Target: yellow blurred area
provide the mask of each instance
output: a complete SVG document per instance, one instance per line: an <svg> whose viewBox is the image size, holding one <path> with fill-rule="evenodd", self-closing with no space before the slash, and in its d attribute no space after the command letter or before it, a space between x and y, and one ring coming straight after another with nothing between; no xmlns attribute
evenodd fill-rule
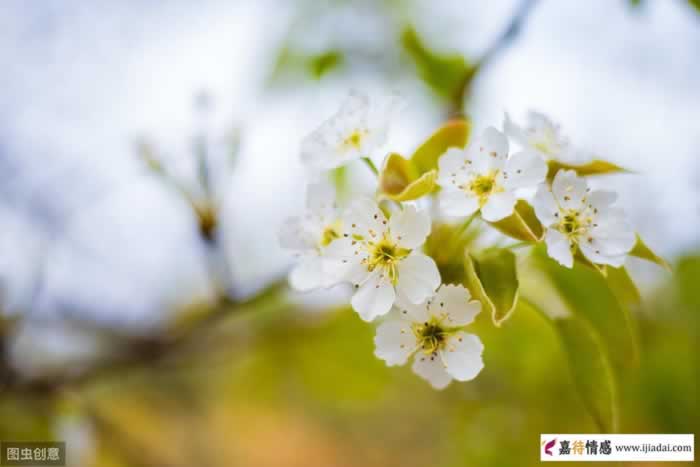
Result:
<svg viewBox="0 0 700 467"><path fill-rule="evenodd" d="M35 439L60 437L56 429L68 415L88 429L93 439L83 451L87 465L100 466L319 466L523 466L539 464L539 433L594 433L598 431L573 383L556 334L544 318L520 306L502 328L496 328L483 312L471 329L485 341L484 370L474 382L453 384L444 391L436 391L406 368L389 368L373 356L373 327L363 323L347 308L312 313L285 304L234 316L204 340L200 347L153 366L117 372L96 382L60 393L48 400L40 394L26 395L22 401L5 393L0 408L0 439ZM693 433L697 427L697 324L700 257L683 259L662 289L638 311L642 355L640 367L627 373L620 386L621 433Z"/></svg>

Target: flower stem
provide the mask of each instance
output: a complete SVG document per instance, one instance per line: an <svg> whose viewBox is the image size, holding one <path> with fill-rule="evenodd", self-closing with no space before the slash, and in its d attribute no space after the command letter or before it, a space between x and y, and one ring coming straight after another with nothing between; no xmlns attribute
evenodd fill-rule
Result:
<svg viewBox="0 0 700 467"><path fill-rule="evenodd" d="M455 233L455 237L459 238L469 227L478 214L478 211L468 217L465 222L461 225Z"/></svg>
<svg viewBox="0 0 700 467"><path fill-rule="evenodd" d="M469 227L478 214L478 211L468 217L462 225L458 227L454 233L450 243L448 251L449 251L451 256L458 254L462 239L463 234L467 231Z"/></svg>
<svg viewBox="0 0 700 467"><path fill-rule="evenodd" d="M367 157L363 157L362 160L369 168L374 174L375 176L379 176L379 172L376 166L373 162L372 160Z"/></svg>

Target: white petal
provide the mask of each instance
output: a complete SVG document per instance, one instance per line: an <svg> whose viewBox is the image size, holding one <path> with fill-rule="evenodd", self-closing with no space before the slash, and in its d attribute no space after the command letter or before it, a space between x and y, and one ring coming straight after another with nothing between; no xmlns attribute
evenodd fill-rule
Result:
<svg viewBox="0 0 700 467"><path fill-rule="evenodd" d="M354 267L361 267L358 264L349 262L343 262L342 260L332 259L322 256L321 255L322 268L324 276L322 287L327 288L342 282L348 281L352 282L353 277L352 274Z"/></svg>
<svg viewBox="0 0 700 467"><path fill-rule="evenodd" d="M590 230L590 234L594 239L608 255L615 255L624 254L630 251L633 247L636 241L636 236L632 228L627 221L624 212L618 208L608 208L605 213L596 217L594 222L598 225Z"/></svg>
<svg viewBox="0 0 700 467"><path fill-rule="evenodd" d="M432 295L440 284L440 275L436 265L433 259L423 254L414 252L398 264L398 281L396 285L397 291L411 303L417 304L422 302Z"/></svg>
<svg viewBox="0 0 700 467"><path fill-rule="evenodd" d="M530 151L516 153L507 160L504 169L504 182L506 187L510 190L536 186L544 181L548 170L547 165L539 155Z"/></svg>
<svg viewBox="0 0 700 467"><path fill-rule="evenodd" d="M461 149L452 147L448 149L438 160L438 183L444 187L457 185L463 182L467 179L467 169L468 163L466 162L467 158L465 151Z"/></svg>
<svg viewBox="0 0 700 467"><path fill-rule="evenodd" d="M310 232L306 229L304 220L298 217L290 217L284 221L280 228L279 235L279 241L282 248L293 250L306 251L314 250L316 246L316 239L313 233Z"/></svg>
<svg viewBox="0 0 700 467"><path fill-rule="evenodd" d="M401 319L393 319L380 324L377 329L375 339L375 355L386 362L388 366L403 365L407 360L410 355L417 346L417 341L409 322Z"/></svg>
<svg viewBox="0 0 700 467"><path fill-rule="evenodd" d="M317 256L308 255L302 258L298 264L293 268L289 275L289 279L290 285L293 289L301 291L309 291L324 286L325 278L321 258Z"/></svg>
<svg viewBox="0 0 700 467"><path fill-rule="evenodd" d="M336 115L344 118L351 119L354 121L358 121L365 118L369 110L369 105L370 103L369 96L357 90L354 89L349 91L347 96L341 105Z"/></svg>
<svg viewBox="0 0 700 467"><path fill-rule="evenodd" d="M582 240L579 245L582 254L591 262L597 264L606 264L615 267L623 266L627 255L606 255L595 245Z"/></svg>
<svg viewBox="0 0 700 467"><path fill-rule="evenodd" d="M593 208L597 209L601 213L607 210L616 201L618 196L615 192L611 191L601 190L597 190L591 192L588 197L588 202Z"/></svg>
<svg viewBox="0 0 700 467"><path fill-rule="evenodd" d="M341 237L333 241L323 249L323 256L329 259L334 260L343 261L356 264L362 260L361 256L354 253L359 250L358 245L353 245L353 240L348 237Z"/></svg>
<svg viewBox="0 0 700 467"><path fill-rule="evenodd" d="M335 210L335 189L328 181L321 182L308 185L306 198L307 208L320 217L324 217Z"/></svg>
<svg viewBox="0 0 700 467"><path fill-rule="evenodd" d="M541 112L530 110L527 116L528 123L531 128L538 130L545 130L549 131L554 132L558 131L558 127L552 120L549 116Z"/></svg>
<svg viewBox="0 0 700 467"><path fill-rule="evenodd" d="M423 244L431 229L431 222L430 215L425 211L418 211L415 206L408 205L401 210L393 214L389 221L389 227L393 238L403 247L411 249L416 248Z"/></svg>
<svg viewBox="0 0 700 467"><path fill-rule="evenodd" d="M467 148L467 156L471 163L469 166L469 172L473 174L485 175L495 169L501 169L505 163L505 159L501 159L495 151L489 152L487 147L480 145L480 141L477 141Z"/></svg>
<svg viewBox="0 0 700 467"><path fill-rule="evenodd" d="M326 157L332 151L331 147L327 143L323 134L323 128L320 128L313 132L303 139L301 145L301 160L307 167L315 171L321 171L324 167L324 161L327 158L329 163L332 157Z"/></svg>
<svg viewBox="0 0 700 467"><path fill-rule="evenodd" d="M397 297L394 306L397 313L402 319L412 322L422 323L429 320L430 316L427 309L427 302L423 302L416 304L411 303L407 298L402 296L401 293L397 292Z"/></svg>
<svg viewBox="0 0 700 467"><path fill-rule="evenodd" d="M507 111L504 116L503 128L506 135L514 140L522 146L526 146L528 144L528 140L526 135L524 129L512 121Z"/></svg>
<svg viewBox="0 0 700 467"><path fill-rule="evenodd" d="M360 198L351 203L343 216L343 225L344 233L348 233L350 236L355 235L360 235L364 237L370 236L370 230L378 234L385 231L388 222L384 214L378 206L376 202L368 198Z"/></svg>
<svg viewBox="0 0 700 467"><path fill-rule="evenodd" d="M442 285L436 294L430 301L428 308L431 315L444 319L445 324L451 327L462 326L470 324L481 309L480 303L476 301L471 301L471 296L468 290L461 285Z"/></svg>
<svg viewBox="0 0 700 467"><path fill-rule="evenodd" d="M468 381L473 379L477 376L484 366L482 358L483 345L479 338L475 335L462 332L458 332L447 341L445 349L441 350L441 356L443 361L446 366L446 371L455 379L459 381Z"/></svg>
<svg viewBox="0 0 700 467"><path fill-rule="evenodd" d="M587 194L587 184L585 179L577 176L575 171L571 170L559 170L555 176L552 185L552 192L557 202L561 207L569 209L580 209L583 204L583 200Z"/></svg>
<svg viewBox="0 0 700 467"><path fill-rule="evenodd" d="M478 198L471 193L460 190L448 189L443 189L439 194L439 202L441 211L446 215L452 217L463 217L471 215L479 209L479 203Z"/></svg>
<svg viewBox="0 0 700 467"><path fill-rule="evenodd" d="M348 123L339 119L337 115L323 123L315 130L302 140L301 147L301 160L312 173L316 173L337 167L347 162L349 156L340 151L341 147L342 137L341 132Z"/></svg>
<svg viewBox="0 0 700 467"><path fill-rule="evenodd" d="M488 221L498 221L512 214L516 200L515 196L511 193L507 191L496 193L490 195L485 205L481 209L482 217Z"/></svg>
<svg viewBox="0 0 700 467"><path fill-rule="evenodd" d="M545 242L547 246L547 251L548 255L562 265L569 268L573 267L573 256L571 251L569 242L565 235L558 231L553 229L547 229L545 236Z"/></svg>
<svg viewBox="0 0 700 467"><path fill-rule="evenodd" d="M538 220L546 227L554 224L557 222L556 215L558 212L558 208L552 194L546 186L542 185L538 189L533 199L533 206Z"/></svg>
<svg viewBox="0 0 700 467"><path fill-rule="evenodd" d="M375 271L359 288L353 296L351 302L352 306L364 321L372 321L377 317L385 314L389 312L395 300L395 291L391 283L386 280L382 280L379 273Z"/></svg>
<svg viewBox="0 0 700 467"><path fill-rule="evenodd" d="M509 145L507 137L500 131L493 127L489 127L483 132L481 140L484 149L490 156L503 161L507 158L509 150Z"/></svg>
<svg viewBox="0 0 700 467"><path fill-rule="evenodd" d="M628 252L632 249L636 241L636 237L633 231L626 222L620 210L613 208L609 208L606 215L596 218L597 226L593 228L580 240L579 245L584 256L593 262L599 264L608 264L616 267L622 265Z"/></svg>
<svg viewBox="0 0 700 467"><path fill-rule="evenodd" d="M388 136L390 125L396 114L400 112L405 105L404 99L397 95L388 95L374 100L370 106L367 118L367 128L370 132L365 138L363 148L368 156L377 148L385 144Z"/></svg>
<svg viewBox="0 0 700 467"><path fill-rule="evenodd" d="M448 386L452 379L452 377L448 374L442 361L438 355L426 355L422 353L417 353L412 366L413 371L418 375L429 382L435 389L441 390Z"/></svg>

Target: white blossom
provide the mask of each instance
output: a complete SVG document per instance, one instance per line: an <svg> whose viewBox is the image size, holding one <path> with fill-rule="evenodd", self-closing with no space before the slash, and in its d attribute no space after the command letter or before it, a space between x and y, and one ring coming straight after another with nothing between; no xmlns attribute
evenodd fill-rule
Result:
<svg viewBox="0 0 700 467"><path fill-rule="evenodd" d="M546 164L539 155L528 151L517 153L508 158L509 145L505 135L492 127L488 127L484 132L481 138L475 141L465 149L450 148L439 160L439 169L438 182L442 188L439 198L441 208L447 216L468 216L480 209L483 218L488 221L497 221L510 215L513 211L517 198L515 191L523 188L534 187L544 181L547 170Z"/></svg>
<svg viewBox="0 0 700 467"><path fill-rule="evenodd" d="M504 122L504 130L507 135L525 148L529 148L537 152L546 159L567 159L571 157L573 152L568 138L563 136L559 125L553 122L547 115L533 111L527 113L526 126L521 126L512 121L506 112Z"/></svg>
<svg viewBox="0 0 700 467"><path fill-rule="evenodd" d="M626 256L635 243L635 234L628 224L622 210L611 206L618 196L613 192L605 191L591 191L585 179L578 177L573 170L559 170L553 181L551 191L544 185L539 188L533 201L535 212L542 225L546 228L545 239L549 256L564 266L573 267L573 256L577 248L587 259L596 264L605 264L618 267L623 264Z"/></svg>
<svg viewBox="0 0 700 467"><path fill-rule="evenodd" d="M386 142L389 125L389 121L393 108L394 101L371 102L367 95L352 91L347 97L337 112L303 140L301 150L301 159L311 172L317 173L339 167L352 160L364 157L369 157Z"/></svg>
<svg viewBox="0 0 700 467"><path fill-rule="evenodd" d="M461 285L443 285L432 298L419 305L400 304L390 313L387 320L378 326L375 339L375 355L391 366L404 364L413 355L413 371L426 380L437 389L443 389L454 379L460 381L467 381L476 377L483 367L482 355L483 345L477 336L466 332L462 329L472 322L481 309L480 303L471 299L469 292Z"/></svg>
<svg viewBox="0 0 700 467"><path fill-rule="evenodd" d="M282 247L294 251L299 257L298 263L292 270L289 277L291 286L297 290L306 291L321 287L329 287L339 282L342 278L346 268L340 262L326 257L325 253L328 246L342 235L342 222L339 211L336 206L334 189L328 183L310 184L307 191L307 209L302 217L290 217L284 222L280 231L279 239Z"/></svg>
<svg viewBox="0 0 700 467"><path fill-rule="evenodd" d="M402 210L395 212L389 220L376 203L369 199L360 199L352 202L343 218L343 237L329 244L328 256L336 258L349 268L346 277L356 289L350 303L364 321L370 321L379 316L388 313L398 297L410 303L420 303L433 294L440 283L440 277L435 261L422 253L420 249L431 229L431 219L427 212L419 211L412 205L404 206Z"/></svg>

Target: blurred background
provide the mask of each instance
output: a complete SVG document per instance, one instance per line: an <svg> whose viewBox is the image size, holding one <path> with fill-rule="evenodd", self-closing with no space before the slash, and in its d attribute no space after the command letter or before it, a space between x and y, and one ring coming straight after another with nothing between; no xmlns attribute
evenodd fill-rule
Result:
<svg viewBox="0 0 700 467"><path fill-rule="evenodd" d="M139 1L7 0L0 3L0 340L0 440L66 440L70 466L492 466L538 464L539 434L597 432L597 427L577 393L555 332L540 316L520 310L499 330L482 315L474 327L486 345L485 369L476 381L436 392L406 369L388 368L373 356L373 330L348 310L346 289L299 295L288 292L284 282L292 258L277 246L277 231L284 218L303 209L306 178L298 157L300 140L335 110L349 89L400 94L406 105L391 130L389 148L407 154L448 118L465 112L478 129L501 124L505 110L521 121L529 108L549 113L578 145L634 173L605 177L646 242L673 264L673 273L632 259L627 263L644 299L635 309L642 364L620 384L621 432L690 433L697 432L698 318L700 311L700 5L695 0L519 0L479 1L377 0ZM369 185L362 167L347 182L361 190Z"/></svg>

